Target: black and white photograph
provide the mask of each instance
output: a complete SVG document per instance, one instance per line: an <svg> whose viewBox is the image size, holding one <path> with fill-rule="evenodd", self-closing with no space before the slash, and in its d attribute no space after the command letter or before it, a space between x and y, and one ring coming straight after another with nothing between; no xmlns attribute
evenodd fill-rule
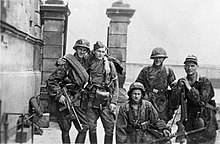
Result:
<svg viewBox="0 0 220 144"><path fill-rule="evenodd" d="M1 39L0 58L0 143L55 144L68 144L72 143L79 144L220 144L220 0L214 0L1 0L0 35Z"/></svg>

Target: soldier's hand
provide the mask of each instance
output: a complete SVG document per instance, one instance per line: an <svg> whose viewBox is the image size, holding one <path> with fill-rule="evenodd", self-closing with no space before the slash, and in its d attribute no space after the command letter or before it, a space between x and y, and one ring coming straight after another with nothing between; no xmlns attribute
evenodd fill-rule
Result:
<svg viewBox="0 0 220 144"><path fill-rule="evenodd" d="M110 111L111 112L112 112L116 111L116 107L117 108L115 104L114 103L110 103L109 107Z"/></svg>
<svg viewBox="0 0 220 144"><path fill-rule="evenodd" d="M58 66L59 65L62 65L66 63L66 59L62 58L59 58L57 61Z"/></svg>
<svg viewBox="0 0 220 144"><path fill-rule="evenodd" d="M185 85L185 86L189 91L191 88L191 87L188 80L189 79L183 78L180 80L181 85Z"/></svg>
<svg viewBox="0 0 220 144"><path fill-rule="evenodd" d="M155 125L159 128L157 129L162 129L166 128L166 124L164 120L158 120L157 124Z"/></svg>
<svg viewBox="0 0 220 144"><path fill-rule="evenodd" d="M59 102L65 105L66 98L64 97L66 96L61 95L59 99Z"/></svg>
<svg viewBox="0 0 220 144"><path fill-rule="evenodd" d="M144 121L146 122L141 123L141 128L143 131L147 129L149 124L149 121Z"/></svg>
<svg viewBox="0 0 220 144"><path fill-rule="evenodd" d="M171 136L171 132L169 130L165 129L163 131L164 136L167 137Z"/></svg>
<svg viewBox="0 0 220 144"><path fill-rule="evenodd" d="M184 82L187 89L190 90L191 88L190 84L189 83L188 79L185 78Z"/></svg>

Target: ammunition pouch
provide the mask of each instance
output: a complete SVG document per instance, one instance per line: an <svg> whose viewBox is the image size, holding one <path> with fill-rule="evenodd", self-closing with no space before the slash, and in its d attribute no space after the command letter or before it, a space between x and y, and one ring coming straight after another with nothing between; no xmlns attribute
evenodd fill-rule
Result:
<svg viewBox="0 0 220 144"><path fill-rule="evenodd" d="M93 100L93 104L92 104L94 108L103 108L107 106L109 102L110 98L110 93L105 90L106 89L101 89L97 88L95 92L95 96Z"/></svg>

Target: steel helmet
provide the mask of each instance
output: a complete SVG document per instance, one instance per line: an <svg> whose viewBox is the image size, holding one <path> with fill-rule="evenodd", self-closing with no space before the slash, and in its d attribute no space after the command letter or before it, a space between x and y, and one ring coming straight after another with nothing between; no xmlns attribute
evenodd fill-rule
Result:
<svg viewBox="0 0 220 144"><path fill-rule="evenodd" d="M87 48L88 51L90 51L90 42L88 40L84 39L80 39L76 41L74 47L73 48L75 51L77 47L82 47Z"/></svg>
<svg viewBox="0 0 220 144"><path fill-rule="evenodd" d="M150 59L152 59L160 57L164 58L168 58L166 51L161 47L157 47L153 49L151 54Z"/></svg>
<svg viewBox="0 0 220 144"><path fill-rule="evenodd" d="M131 92L135 89L140 89L142 92L142 96L144 96L145 89L142 83L139 82L135 82L131 84L129 89L128 93L127 93L129 97L131 96Z"/></svg>
<svg viewBox="0 0 220 144"><path fill-rule="evenodd" d="M197 64L198 66L198 60L196 56L194 55L188 55L185 60L184 63L185 64L187 62L193 62Z"/></svg>

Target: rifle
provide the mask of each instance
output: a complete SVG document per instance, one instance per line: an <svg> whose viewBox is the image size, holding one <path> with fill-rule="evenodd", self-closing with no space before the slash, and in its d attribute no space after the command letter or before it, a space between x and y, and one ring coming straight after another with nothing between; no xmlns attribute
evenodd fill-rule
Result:
<svg viewBox="0 0 220 144"><path fill-rule="evenodd" d="M82 124L80 122L77 114L76 113L75 109L71 100L68 93L67 92L67 88L65 87L62 88L62 93L63 93L66 99L66 106L60 108L59 111L62 111L67 108L70 114L68 115L68 119L69 117L73 122L74 120L74 124L77 129L78 130L82 130L83 128L82 129Z"/></svg>
<svg viewBox="0 0 220 144"><path fill-rule="evenodd" d="M160 138L161 139L156 139L149 141L145 142L148 144L150 144L157 143L163 141L167 141L175 137L185 136L183 137L185 137L191 134L202 131L205 129L206 129L206 127L202 127L202 128L197 129L187 132L180 132L182 133L177 132L173 134L169 135L171 136Z"/></svg>
<svg viewBox="0 0 220 144"><path fill-rule="evenodd" d="M185 87L183 87L182 89L181 98L180 96L181 111L181 116L180 120L176 123L178 127L177 133L185 133L185 125L184 127L183 122L187 121L187 101L185 95ZM186 139L185 135L179 135L178 137L177 135L176 142L183 143L184 143Z"/></svg>

